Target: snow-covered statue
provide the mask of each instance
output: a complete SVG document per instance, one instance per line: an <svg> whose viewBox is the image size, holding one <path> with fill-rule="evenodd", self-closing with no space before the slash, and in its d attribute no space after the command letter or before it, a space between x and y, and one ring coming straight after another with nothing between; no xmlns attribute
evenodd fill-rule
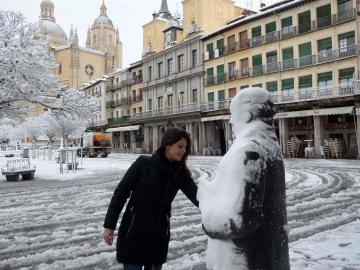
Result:
<svg viewBox="0 0 360 270"><path fill-rule="evenodd" d="M288 240L286 230L287 221L285 199L285 174L281 151L276 136L273 124L274 108L270 94L262 88L247 88L239 92L233 100L230 107L231 115L230 121L235 137L233 144L219 164L215 177L211 182L201 182L199 187L198 196L202 218L203 227L208 236L207 261L207 269L218 270L289 270Z"/></svg>

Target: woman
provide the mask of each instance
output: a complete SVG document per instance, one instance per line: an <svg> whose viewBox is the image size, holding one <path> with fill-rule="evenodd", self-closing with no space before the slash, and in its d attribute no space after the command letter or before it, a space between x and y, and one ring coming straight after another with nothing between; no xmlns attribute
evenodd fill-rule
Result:
<svg viewBox="0 0 360 270"><path fill-rule="evenodd" d="M191 142L189 134L185 131L175 128L168 128L163 136L160 148L151 157L140 156L130 167L116 189L109 205L104 224L104 239L107 244L112 245L114 232L118 218L126 201L130 197L119 229L117 243L117 260L124 264L124 270L141 270L144 265L146 270L161 270L161 266L166 260L170 235L171 204L179 189L198 207L198 202L196 198L197 188L186 165L186 161L191 149Z"/></svg>

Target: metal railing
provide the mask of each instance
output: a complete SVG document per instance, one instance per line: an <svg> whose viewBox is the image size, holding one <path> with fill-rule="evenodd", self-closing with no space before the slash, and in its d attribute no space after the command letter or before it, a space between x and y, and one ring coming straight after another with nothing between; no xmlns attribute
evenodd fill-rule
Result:
<svg viewBox="0 0 360 270"><path fill-rule="evenodd" d="M122 124L126 123L130 120L130 116L121 116L123 117L115 118L109 118L108 120L108 124Z"/></svg>
<svg viewBox="0 0 360 270"><path fill-rule="evenodd" d="M131 103L129 104L140 102L144 101L143 100L142 95L138 95L134 96L130 97L129 101Z"/></svg>
<svg viewBox="0 0 360 270"><path fill-rule="evenodd" d="M150 118L165 116L178 114L185 113L200 112L201 110L201 104L197 103L190 103L192 104L188 104L171 107L163 108L161 108L136 114L131 116L131 120L136 120Z"/></svg>
<svg viewBox="0 0 360 270"><path fill-rule="evenodd" d="M302 87L296 90L294 89L280 90L277 92L272 92L273 98L274 103L283 103L297 101L301 101L322 99L335 98L356 95L360 95L360 81L354 81L352 82L342 83L340 84L323 86L313 87Z"/></svg>
<svg viewBox="0 0 360 270"><path fill-rule="evenodd" d="M352 46L344 47L339 49L328 51L318 53L320 54L304 56L300 58L296 59L285 60L282 62L276 62L265 65L256 66L252 67L244 67L234 71L229 74L225 73L221 75L217 76L213 76L209 77L205 76L204 81L205 86L209 86L218 84L223 83L227 81L252 76L256 76L298 68L320 64L333 61L344 58L356 56L357 52L360 48L358 45L350 45Z"/></svg>
<svg viewBox="0 0 360 270"><path fill-rule="evenodd" d="M256 36L249 39L243 39L238 42L233 43L225 46L225 54L235 52L240 50L258 46L261 45L274 42L292 37L321 29L327 27L353 20L356 18L356 9L350 9L339 13L324 17L319 18L314 21L309 21L299 25L295 26L286 26L280 30L271 32L261 36ZM204 53L204 57L205 61L213 59L221 56L222 55L215 56L214 51L210 52L209 51ZM209 57L205 57L205 53L207 53Z"/></svg>

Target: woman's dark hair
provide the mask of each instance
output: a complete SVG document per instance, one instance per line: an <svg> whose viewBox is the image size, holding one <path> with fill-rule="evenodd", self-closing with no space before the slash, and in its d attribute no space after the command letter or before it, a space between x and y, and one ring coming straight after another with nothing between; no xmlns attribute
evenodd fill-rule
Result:
<svg viewBox="0 0 360 270"><path fill-rule="evenodd" d="M187 142L186 151L181 161L184 165L187 158L191 151L191 141L189 133L188 133L184 130L176 128L171 127L171 128L166 129L161 141L161 145L157 151L162 152L160 153L165 154L166 145L167 146L169 146L174 144L180 140L184 138Z"/></svg>

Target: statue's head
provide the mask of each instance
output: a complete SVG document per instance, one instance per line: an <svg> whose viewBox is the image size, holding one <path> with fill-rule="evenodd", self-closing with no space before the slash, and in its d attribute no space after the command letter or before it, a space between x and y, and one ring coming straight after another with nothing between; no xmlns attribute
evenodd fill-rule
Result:
<svg viewBox="0 0 360 270"><path fill-rule="evenodd" d="M276 112L272 101L272 97L270 93L266 90L258 87L252 88L247 88L240 91L233 99L230 106L231 117L230 118L230 123L232 124L235 134L237 133L236 130L238 130L244 125L253 121L258 120L262 121L266 123L272 124L273 118Z"/></svg>

